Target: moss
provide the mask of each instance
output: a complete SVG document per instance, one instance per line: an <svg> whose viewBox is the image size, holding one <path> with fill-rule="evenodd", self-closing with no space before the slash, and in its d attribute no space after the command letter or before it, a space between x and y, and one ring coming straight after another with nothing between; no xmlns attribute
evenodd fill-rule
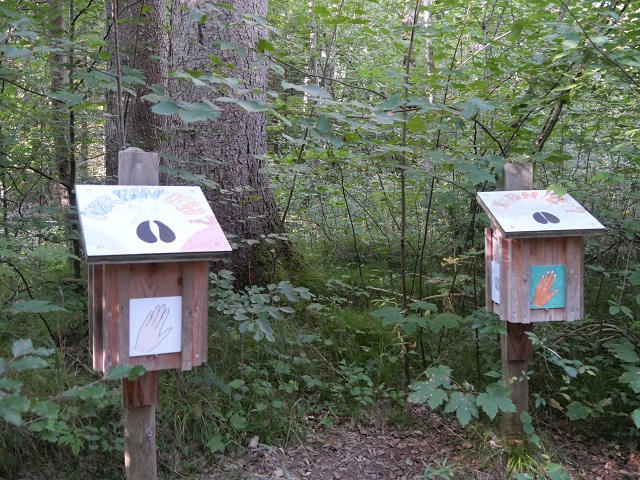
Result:
<svg viewBox="0 0 640 480"><path fill-rule="evenodd" d="M238 272L234 272L242 285L257 285L261 286L271 283L277 283L284 280L289 282L293 285L307 288L316 296L327 294L326 278L316 269L311 266L291 242L282 242L277 246L263 242L252 247L249 265L249 271L246 275L242 275Z"/></svg>

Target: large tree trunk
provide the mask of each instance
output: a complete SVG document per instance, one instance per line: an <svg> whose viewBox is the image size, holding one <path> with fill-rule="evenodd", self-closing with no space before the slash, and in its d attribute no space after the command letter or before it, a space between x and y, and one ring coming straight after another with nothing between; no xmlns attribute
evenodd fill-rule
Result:
<svg viewBox="0 0 640 480"><path fill-rule="evenodd" d="M177 117L173 117L166 148L173 158L169 165L173 171L188 170L215 182L218 186L204 190L223 229L239 247L234 250L231 267L241 285L261 282L268 278L270 258L269 249L261 245L248 245L245 240L261 240L276 230L277 207L265 169L266 135L266 117L262 114L244 112L232 103L220 103L226 110L216 122L204 121L186 124ZM171 69L178 71L186 69L207 74L215 73L240 79L242 85L235 90L215 84L205 87L199 87L189 80L171 78L168 88L178 102L201 102L203 98L213 101L219 96L231 96L245 100L263 99L267 83L267 65L258 60L254 50L256 42L267 35L266 29L257 25L250 26L243 22L243 14L266 16L268 0L228 0L234 8L210 8L211 3L197 0L175 0L172 8ZM211 45L216 41L240 44L246 48L246 55L239 55L236 50L215 48ZM212 54L236 68L222 70L214 65L209 58ZM206 20L197 23L191 9L207 13Z"/></svg>
<svg viewBox="0 0 640 480"><path fill-rule="evenodd" d="M112 56L109 66L110 73L116 75L116 32L120 65L123 77L130 72L128 68L137 70L143 74L146 86L137 83L127 85L135 90L135 95L122 91L122 118L125 138L123 143L128 147L138 147L148 151L157 151L167 122L165 117L151 113L151 103L140 98L150 92L147 85L166 86L168 75L167 59L169 54L167 28L167 2L163 0L147 0L143 3L136 0L117 0L117 18L121 19L114 29L113 16L113 0L106 0L107 24L107 38L110 52ZM106 172L110 183L117 183L118 151L124 146L119 134L118 121L119 111L117 103L119 98L115 92L109 92L107 96L107 110L110 114L106 126Z"/></svg>

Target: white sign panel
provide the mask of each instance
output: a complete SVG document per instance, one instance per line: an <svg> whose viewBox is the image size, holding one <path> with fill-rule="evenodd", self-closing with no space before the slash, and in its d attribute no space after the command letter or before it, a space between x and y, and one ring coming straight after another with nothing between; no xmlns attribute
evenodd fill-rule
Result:
<svg viewBox="0 0 640 480"><path fill-rule="evenodd" d="M182 296L173 296L171 297L163 297L131 299L129 304L130 310L129 357L181 352L182 313Z"/></svg>
<svg viewBox="0 0 640 480"><path fill-rule="evenodd" d="M216 252L230 252L231 248L209 205L200 188L192 186L126 186L76 185L76 191L79 214L88 258L110 258L127 255L178 254Z"/></svg>
<svg viewBox="0 0 640 480"><path fill-rule="evenodd" d="M500 290L501 284L500 267L500 263L492 260L491 265L491 300L497 304L500 304Z"/></svg>
<svg viewBox="0 0 640 480"><path fill-rule="evenodd" d="M556 236L581 235L603 233L606 228L574 199L568 193L561 196L542 190L528 190L524 191L506 191L478 192L477 197L482 206L506 237L523 237L544 236L550 232L554 232Z"/></svg>

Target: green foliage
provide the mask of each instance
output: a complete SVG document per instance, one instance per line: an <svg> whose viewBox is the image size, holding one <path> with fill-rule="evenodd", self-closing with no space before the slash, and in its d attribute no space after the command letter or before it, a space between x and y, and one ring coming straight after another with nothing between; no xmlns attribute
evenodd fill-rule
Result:
<svg viewBox="0 0 640 480"><path fill-rule="evenodd" d="M415 382L411 385L413 392L409 394L408 401L421 404L426 403L433 409L444 405L444 413L455 413L458 420L463 427L468 425L472 419L478 417L478 408L483 410L493 420L499 411L508 412L515 412L515 406L509 397L511 389L498 384L490 384L485 391L477 395L470 391L466 391L451 381L452 369L445 365L428 368L424 374L427 380Z"/></svg>
<svg viewBox="0 0 640 480"><path fill-rule="evenodd" d="M366 10L356 3L270 1L269 19L246 13L238 21L272 34L250 47L220 38L206 53L211 71L174 70L173 77L211 93L200 102L182 102L164 87L147 85L140 71L123 68L123 88L151 106L152 113L181 120L189 129L194 122L220 122L237 110L268 116L268 147L269 173L287 234L237 239L238 244L266 246L259 264L270 264L281 241L292 241L311 262L303 282L262 283L236 292L231 273L223 270L212 276L210 357L221 363L185 375L190 397L184 401L175 396L166 401L167 429L158 435L163 449L182 442L214 454L228 451L251 435L285 441L300 432L294 424L305 409L323 414L328 425L338 414L353 414L383 398L403 402L401 359L411 375L426 371L412 386L409 400L454 414L464 426L485 413L491 421L501 412L513 412L508 386L498 383L500 322L481 309L484 288L483 229L489 221L474 204L475 191L495 188L506 161L533 163L536 188L569 191L609 227L606 235L585 242L585 322L538 326L531 338L537 352L528 372L535 411L521 419L531 440L537 420L554 425L566 417L594 431L636 436L640 423L639 341L640 295L638 152L637 80L638 14L635 8L604 2L562 6L541 1L482 3L449 2L445 10L432 1L417 20L395 2L368 2ZM89 404L115 409L116 395L103 383L77 373L86 361L85 293L83 281L71 268L79 265L79 250L70 250L78 233L69 222L65 185L72 189L71 169L81 181L103 183L105 91L116 88L103 38L103 2L88 2L63 32L52 33L51 19L59 14L48 5L9 1L0 6L0 190L0 327L0 415L6 421L76 453L86 446L103 451L118 448L120 435L107 412L90 421ZM246 100L234 66L219 60L225 50L246 58L256 52L255 68L266 64L271 76L259 100ZM517 474L567 478L556 464L523 456L512 463ZM184 169L169 172L177 178L219 190L221 186L187 167L228 159L184 159ZM188 13L200 27L231 5L207 3ZM139 376L140 369L125 367L111 371L105 380ZM449 464L425 468L425 478L449 475ZM62 346L52 354L18 338L33 338L37 344ZM57 67L64 67L69 78L54 86Z"/></svg>

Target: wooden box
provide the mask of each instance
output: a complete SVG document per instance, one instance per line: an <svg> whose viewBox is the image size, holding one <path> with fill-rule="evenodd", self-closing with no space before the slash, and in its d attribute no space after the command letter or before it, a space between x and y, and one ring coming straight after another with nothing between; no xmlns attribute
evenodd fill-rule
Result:
<svg viewBox="0 0 640 480"><path fill-rule="evenodd" d="M188 370L207 361L207 341L209 260L226 256L232 250L199 187L131 186L108 186L78 185L76 189L79 213L89 268L89 317L94 369L105 373L119 365L142 365L149 371L177 368Z"/></svg>
<svg viewBox="0 0 640 480"><path fill-rule="evenodd" d="M502 320L514 323L530 323L552 321L571 321L583 318L583 239L584 235L604 233L605 228L592 215L568 194L561 196L550 194L543 190L478 192L478 200L491 219L491 227L486 229L485 246L486 270L486 299L487 309L497 314Z"/></svg>

